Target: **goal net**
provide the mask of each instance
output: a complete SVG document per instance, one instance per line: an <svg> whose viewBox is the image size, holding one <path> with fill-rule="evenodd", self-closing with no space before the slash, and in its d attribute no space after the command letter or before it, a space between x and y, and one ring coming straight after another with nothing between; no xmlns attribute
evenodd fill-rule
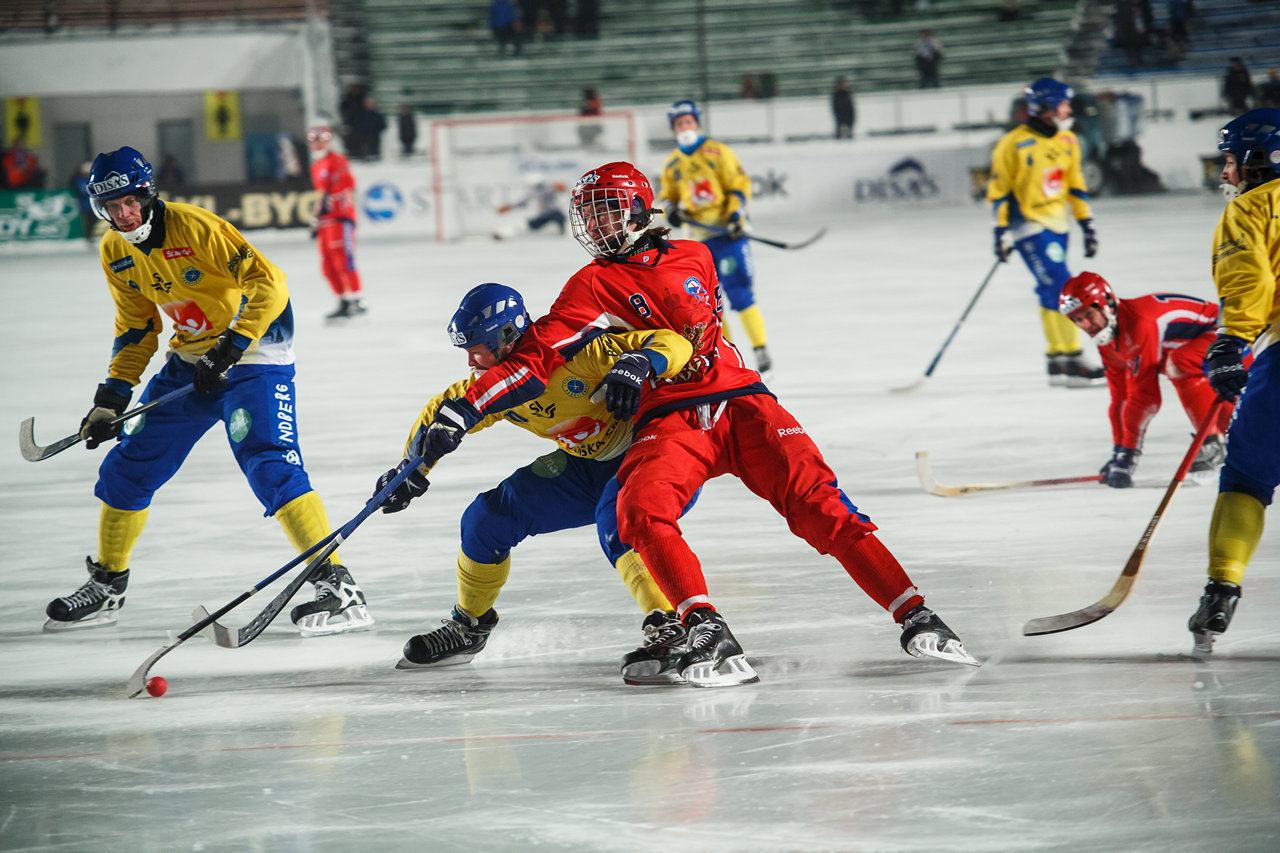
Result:
<svg viewBox="0 0 1280 853"><path fill-rule="evenodd" d="M554 204L561 213L567 213L568 194L579 177L591 168L620 159L635 163L637 155L637 130L634 114L628 111L606 111L599 115L551 114L432 121L430 146L432 163L435 229L437 241L509 235L527 227L527 221L538 216L544 205ZM546 227L558 232L559 224L551 221Z"/></svg>

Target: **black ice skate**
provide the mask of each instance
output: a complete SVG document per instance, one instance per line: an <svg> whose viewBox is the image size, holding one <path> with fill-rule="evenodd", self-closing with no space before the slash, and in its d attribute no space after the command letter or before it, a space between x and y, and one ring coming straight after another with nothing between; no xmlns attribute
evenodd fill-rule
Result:
<svg viewBox="0 0 1280 853"><path fill-rule="evenodd" d="M908 612L902 622L901 644L904 651L915 657L924 658L928 657L980 667L981 663L965 650L959 638L936 614L921 603Z"/></svg>
<svg viewBox="0 0 1280 853"><path fill-rule="evenodd" d="M365 595L353 579L348 569L344 566L327 561L316 569L311 579L315 589L315 600L294 607L291 613L291 619L298 627L303 638L332 635L369 629L374 623L367 610Z"/></svg>
<svg viewBox="0 0 1280 853"><path fill-rule="evenodd" d="M1048 365L1049 385L1057 387L1067 387L1071 388L1090 387L1105 384L1105 370L1100 367L1091 367L1084 361L1081 350L1070 353L1056 353L1048 356Z"/></svg>
<svg viewBox="0 0 1280 853"><path fill-rule="evenodd" d="M772 365L772 360L767 347L762 345L754 348L754 354L757 365L757 372L763 375L771 371Z"/></svg>
<svg viewBox="0 0 1280 853"><path fill-rule="evenodd" d="M101 627L115 624L118 618L116 613L124 604L129 572L109 573L106 568L86 557L86 568L91 578L70 596L55 599L48 604L46 610L47 620L44 626L44 631L57 631L82 628Z"/></svg>
<svg viewBox="0 0 1280 853"><path fill-rule="evenodd" d="M642 626L645 639L642 646L624 656L621 669L624 682L633 685L668 684L681 684L685 681L676 665L680 657L687 649L686 642L688 632L673 612L655 610L645 617Z"/></svg>
<svg viewBox="0 0 1280 853"><path fill-rule="evenodd" d="M691 685L697 687L722 687L757 682L758 676L746 660L744 653L721 615L708 607L700 607L690 612L686 618L688 632L688 650L678 659L677 666L681 676Z"/></svg>
<svg viewBox="0 0 1280 853"><path fill-rule="evenodd" d="M1211 480L1214 475L1225 461L1226 449L1224 438L1221 434L1213 434L1205 438L1189 470L1189 474L1198 481Z"/></svg>
<svg viewBox="0 0 1280 853"><path fill-rule="evenodd" d="M325 320L330 323L346 321L366 313L368 309L363 299L359 298L342 298L335 310L325 315Z"/></svg>
<svg viewBox="0 0 1280 853"><path fill-rule="evenodd" d="M1194 635L1194 652L1198 655L1208 655L1212 653L1214 641L1217 635L1225 633L1231 621L1242 592L1240 586L1234 583L1210 579L1206 585L1200 601L1198 609L1188 622L1188 628Z"/></svg>
<svg viewBox="0 0 1280 853"><path fill-rule="evenodd" d="M442 626L428 633L411 637L404 647L402 658L395 667L403 670L462 664L467 663L483 650L494 627L499 621L498 614L491 608L477 619L456 605L449 618L442 620Z"/></svg>

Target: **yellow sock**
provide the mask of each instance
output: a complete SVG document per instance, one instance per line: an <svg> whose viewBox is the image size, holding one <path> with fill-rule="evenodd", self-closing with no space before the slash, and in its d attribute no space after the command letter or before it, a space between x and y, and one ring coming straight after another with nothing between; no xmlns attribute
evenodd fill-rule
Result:
<svg viewBox="0 0 1280 853"><path fill-rule="evenodd" d="M100 515L98 553L97 562L110 572L117 573L127 570L130 555L145 526L148 513L148 509L132 511L118 510L103 503Z"/></svg>
<svg viewBox="0 0 1280 853"><path fill-rule="evenodd" d="M1041 306L1040 311L1043 328L1047 343L1047 353L1051 355L1061 353L1074 353L1081 350L1077 327L1071 320L1059 312L1046 309Z"/></svg>
<svg viewBox="0 0 1280 853"><path fill-rule="evenodd" d="M479 617L492 608L509 575L511 562L509 556L498 564L483 564L472 560L460 550L458 558L457 569L458 603L463 610L475 617Z"/></svg>
<svg viewBox="0 0 1280 853"><path fill-rule="evenodd" d="M642 611L646 614L656 609L667 611L674 610L652 578L639 554L633 548L617 559L616 569Z"/></svg>
<svg viewBox="0 0 1280 853"><path fill-rule="evenodd" d="M275 515L295 549L301 554L332 532L324 505L317 493L313 490L298 497L278 509ZM328 559L335 564L341 562L336 551Z"/></svg>
<svg viewBox="0 0 1280 853"><path fill-rule="evenodd" d="M1254 497L1240 492L1222 492L1217 497L1211 522L1209 537L1209 561L1208 576L1214 580L1229 582L1239 585L1263 533L1265 517L1265 506Z"/></svg>
<svg viewBox="0 0 1280 853"><path fill-rule="evenodd" d="M767 345L767 336L764 319L758 305L753 304L737 314L751 342L753 348Z"/></svg>

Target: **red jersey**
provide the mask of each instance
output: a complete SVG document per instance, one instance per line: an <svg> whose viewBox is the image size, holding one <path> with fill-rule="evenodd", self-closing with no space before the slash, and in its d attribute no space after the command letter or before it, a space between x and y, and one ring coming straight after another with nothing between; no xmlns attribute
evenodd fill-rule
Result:
<svg viewBox="0 0 1280 853"><path fill-rule="evenodd" d="M343 155L331 151L311 164L311 175L314 188L321 193L317 206L317 221L323 223L327 221L345 220L353 223L357 220L354 199L355 180L351 173L348 160Z"/></svg>
<svg viewBox="0 0 1280 853"><path fill-rule="evenodd" d="M619 261L593 261L569 279L547 314L533 323L509 356L494 368L486 371L464 396L482 416L508 409L542 393L549 373L593 338L610 330L671 329L684 336L693 345L693 354L684 371L669 379L651 379L641 400L637 423L660 413L767 391L757 373L746 366L738 350L722 337L719 285L710 253L702 242L682 240L669 242L659 240L657 245Z"/></svg>
<svg viewBox="0 0 1280 853"><path fill-rule="evenodd" d="M1216 335L1219 309L1215 303L1179 294L1159 293L1118 301L1115 339L1099 348L1111 395L1110 414L1114 444L1139 450L1147 425L1160 406L1159 375L1168 372L1168 360L1173 351L1191 346L1200 350L1200 357Z"/></svg>

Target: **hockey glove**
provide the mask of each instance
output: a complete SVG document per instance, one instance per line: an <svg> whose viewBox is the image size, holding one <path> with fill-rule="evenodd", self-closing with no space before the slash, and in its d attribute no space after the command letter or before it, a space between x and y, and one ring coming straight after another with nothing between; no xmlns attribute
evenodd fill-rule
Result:
<svg viewBox="0 0 1280 853"><path fill-rule="evenodd" d="M1097 254L1098 248L1098 238L1091 218L1079 219L1079 224L1083 233L1083 239L1084 257L1091 258Z"/></svg>
<svg viewBox="0 0 1280 853"><path fill-rule="evenodd" d="M220 389L227 381L225 373L243 357L243 351L235 342L233 332L227 331L220 336L216 344L202 355L196 365L193 381L197 394L206 394Z"/></svg>
<svg viewBox="0 0 1280 853"><path fill-rule="evenodd" d="M994 229L994 253L997 259L1001 262L1006 262L1012 249L1006 242L1005 237L1007 229L997 225Z"/></svg>
<svg viewBox="0 0 1280 853"><path fill-rule="evenodd" d="M746 237L747 231L744 218L739 213L735 212L730 218L726 227L726 236L733 240L740 240Z"/></svg>
<svg viewBox="0 0 1280 853"><path fill-rule="evenodd" d="M678 228L686 221L684 216L678 206L673 205L665 211L665 216L668 223L672 228Z"/></svg>
<svg viewBox="0 0 1280 853"><path fill-rule="evenodd" d="M123 424L112 425L108 422L123 413L128 404L131 395L123 395L103 384L98 386L94 399L94 406L81 422L79 436L85 440L87 449L95 449L102 443L119 437Z"/></svg>
<svg viewBox="0 0 1280 853"><path fill-rule="evenodd" d="M411 501L425 493L429 486L429 481L419 468L409 475L382 503L381 510L384 514L399 512L408 507ZM374 492L375 496L412 461L407 459L401 461L396 467L387 471L379 477Z"/></svg>
<svg viewBox="0 0 1280 853"><path fill-rule="evenodd" d="M434 467L443 456L456 450L467 431L482 419L480 415L469 402L457 398L444 400L431 423L418 431L411 448L413 455L423 456L426 468Z"/></svg>
<svg viewBox="0 0 1280 853"><path fill-rule="evenodd" d="M617 420L627 421L633 418L638 411L643 387L653 367L648 353L642 350L623 353L593 390L591 397L591 401L599 401L602 390L606 408Z"/></svg>
<svg viewBox="0 0 1280 853"><path fill-rule="evenodd" d="M1136 469L1137 458L1142 452L1119 445L1114 445L1113 450L1113 456L1103 467L1100 472L1103 478L1102 482L1106 485L1113 488L1127 488L1133 486L1132 475Z"/></svg>
<svg viewBox="0 0 1280 853"><path fill-rule="evenodd" d="M1248 345L1243 339L1227 334L1219 334L1206 351L1203 363L1203 370L1214 391L1224 400L1233 401L1244 390L1248 377L1248 371L1243 362L1244 353Z"/></svg>

